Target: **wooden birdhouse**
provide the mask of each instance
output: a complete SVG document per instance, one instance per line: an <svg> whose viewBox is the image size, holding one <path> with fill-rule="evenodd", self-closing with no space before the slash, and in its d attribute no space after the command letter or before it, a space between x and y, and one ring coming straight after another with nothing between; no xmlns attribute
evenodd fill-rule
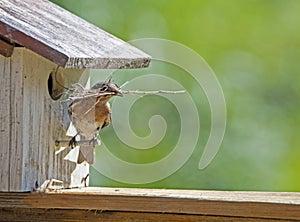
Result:
<svg viewBox="0 0 300 222"><path fill-rule="evenodd" d="M88 163L78 164L63 159L69 150L64 151L59 155L55 155L55 141L66 137L66 131L70 122L66 110L66 104L61 102L61 96L64 90L73 84L79 82L83 85L88 81L89 68L103 69L141 68L148 66L150 59L148 55L121 40L46 0L0 0L0 96L1 100L0 113L0 191L29 191L42 184L45 180L53 178L64 181L69 187L81 185L83 177L88 175Z"/></svg>

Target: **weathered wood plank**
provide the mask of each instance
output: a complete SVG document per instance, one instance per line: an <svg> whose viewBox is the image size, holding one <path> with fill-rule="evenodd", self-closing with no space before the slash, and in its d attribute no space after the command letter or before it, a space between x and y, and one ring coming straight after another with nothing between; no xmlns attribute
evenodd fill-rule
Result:
<svg viewBox="0 0 300 222"><path fill-rule="evenodd" d="M1 165L0 170L0 191L7 191L9 188L9 179L10 181L9 172L10 168L9 153L10 152L9 147L11 146L10 142L10 120L11 116L10 107L10 92L11 94L10 87L10 71L11 69L10 60L1 55L0 56L0 99L1 103L0 108L0 139L1 143L0 148L0 161Z"/></svg>
<svg viewBox="0 0 300 222"><path fill-rule="evenodd" d="M244 222L263 221L270 222L291 221L283 219L281 220L276 219L260 218L229 217L206 215L173 214L163 213L128 212L103 211L95 210L77 210L71 209L67 210L63 209L52 209L20 208L0 208L0 221L55 221L53 222L60 221L106 221L111 222L120 221L124 221L163 222L181 222L185 221L192 222L206 221L225 222L230 222L235 221Z"/></svg>
<svg viewBox="0 0 300 222"><path fill-rule="evenodd" d="M252 202L260 202L264 203L267 202L272 203L291 204L300 205L300 193L296 192L273 192L233 191L217 191L195 190L185 190L163 189L156 189L122 188L96 187L85 187L87 188L73 189L65 189L54 191L49 193L79 194L111 195L128 196L133 196L168 197L175 198L196 199L200 200L223 201Z"/></svg>
<svg viewBox="0 0 300 222"><path fill-rule="evenodd" d="M6 78L10 78L10 116L11 114L10 123L10 147L8 147L10 154L9 156L10 166L9 172L10 184L9 190L13 191L20 190L22 183L22 165L23 153L21 148L22 146L23 130L22 132L23 122L23 75L23 58L21 49L16 51L11 58L11 67L10 74L4 77Z"/></svg>
<svg viewBox="0 0 300 222"><path fill-rule="evenodd" d="M194 190L168 190L146 189L102 188L84 188L78 189L59 190L46 193L0 193L0 208L8 208L12 207L17 208L63 209L84 210L114 211L119 212L139 212L144 214L151 213L180 214L189 215L207 215L219 217L228 217L266 219L291 220L300 220L300 193L253 192L204 191Z"/></svg>
<svg viewBox="0 0 300 222"><path fill-rule="evenodd" d="M148 66L150 60L150 56L121 40L89 23L71 13L48 1L42 0L25 0L21 1L13 0L0 0L0 35L1 35L37 53L59 65L66 68L139 68Z"/></svg>

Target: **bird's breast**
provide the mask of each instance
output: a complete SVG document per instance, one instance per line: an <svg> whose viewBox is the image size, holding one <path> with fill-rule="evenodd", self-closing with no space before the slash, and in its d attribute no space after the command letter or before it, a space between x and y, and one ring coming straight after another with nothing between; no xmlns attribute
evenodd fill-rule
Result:
<svg viewBox="0 0 300 222"><path fill-rule="evenodd" d="M88 138L92 138L97 132L97 131L103 127L103 125L108 125L110 120L110 107L109 103L99 99L91 98L89 99L85 99L74 102L70 105L68 110L70 118L77 131L82 135Z"/></svg>

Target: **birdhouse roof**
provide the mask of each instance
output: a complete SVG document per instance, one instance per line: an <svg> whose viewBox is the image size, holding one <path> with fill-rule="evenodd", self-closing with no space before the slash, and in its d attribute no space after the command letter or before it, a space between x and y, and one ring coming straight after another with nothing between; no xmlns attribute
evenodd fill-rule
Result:
<svg viewBox="0 0 300 222"><path fill-rule="evenodd" d="M65 68L139 68L148 66L150 60L150 56L138 49L93 25L73 14L52 3L47 0L0 0L0 49L2 44L20 45L25 47L44 57Z"/></svg>

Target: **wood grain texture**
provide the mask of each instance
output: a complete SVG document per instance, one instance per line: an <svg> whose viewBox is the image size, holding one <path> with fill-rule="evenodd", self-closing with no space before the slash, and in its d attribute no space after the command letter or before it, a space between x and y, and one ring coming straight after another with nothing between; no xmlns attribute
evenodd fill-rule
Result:
<svg viewBox="0 0 300 222"><path fill-rule="evenodd" d="M60 221L70 221L74 222L93 221L106 221L110 222L121 221L152 222L154 221L165 222L197 222L201 221L220 222L230 222L234 221L245 222L264 221L268 222L291 221L283 219L281 220L265 218L256 218L234 217L230 217L207 215L199 215L179 214L157 213L133 212L123 212L109 211L89 210L57 209L17 208L0 208L0 221L47 221L51 221L55 222Z"/></svg>
<svg viewBox="0 0 300 222"><path fill-rule="evenodd" d="M147 67L150 61L150 56L125 42L102 30L54 4L46 0L0 0L0 35L29 49L37 53L59 65L66 68L136 68Z"/></svg>
<svg viewBox="0 0 300 222"><path fill-rule="evenodd" d="M121 214L115 214L116 218L126 211L130 215L140 215L135 218L143 217L145 221L149 221L155 215L162 220L171 219L164 215L174 215L174 218L179 215L189 215L192 222L202 218L206 219L211 218L217 221L227 220L229 221L233 220L238 221L242 218L261 220L300 220L300 193L254 192L207 191L193 190L168 190L146 189L102 188L83 188L79 189L58 190L45 193L0 193L0 208L45 209L54 209L75 210L87 210L96 212L117 212Z"/></svg>
<svg viewBox="0 0 300 222"><path fill-rule="evenodd" d="M0 139L1 143L0 148L0 164L1 162L0 172L1 190L9 190L9 179L10 181L9 174L10 165L9 158L9 148L11 145L10 137L11 133L10 128L10 120L11 116L10 107L10 96L11 91L10 88L11 76L10 77L11 68L10 59L4 57L0 55L0 99L1 103L0 108Z"/></svg>
<svg viewBox="0 0 300 222"><path fill-rule="evenodd" d="M22 146L22 111L23 105L22 101L23 97L22 95L23 89L22 65L21 62L22 58L17 51L14 57L6 58L0 55L0 99L1 103L0 114L0 139L1 143L0 148L0 183L1 185L0 190L6 190L15 189L16 187L20 187L21 175L22 174L21 163L22 155L19 148Z"/></svg>
<svg viewBox="0 0 300 222"><path fill-rule="evenodd" d="M9 149L9 160L10 164L9 175L9 190L19 190L21 186L22 176L22 163L23 154L21 148L23 144L23 129L22 131L23 125L23 82L24 84L22 71L23 69L23 58L21 50L16 50L15 54L10 60L11 67L10 74L4 78L10 78L10 104L10 115L11 113L9 129L10 133L10 147L6 147Z"/></svg>

